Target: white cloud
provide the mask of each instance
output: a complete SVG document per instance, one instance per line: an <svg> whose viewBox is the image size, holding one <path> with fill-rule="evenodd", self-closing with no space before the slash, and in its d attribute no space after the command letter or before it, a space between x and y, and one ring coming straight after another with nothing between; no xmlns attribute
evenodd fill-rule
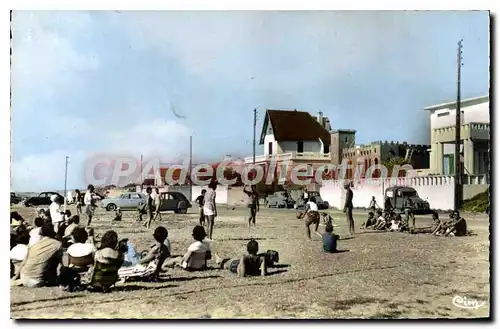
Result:
<svg viewBox="0 0 500 329"><path fill-rule="evenodd" d="M99 67L99 60L95 54L79 52L69 40L80 33L84 33L89 28L90 20L87 14L83 13L15 12L13 16L12 67L12 76L13 92L21 90L28 92L42 92L54 94L62 92L60 88L78 82L78 71L94 70Z"/></svg>
<svg viewBox="0 0 500 329"><path fill-rule="evenodd" d="M83 167L86 155L85 152L80 151L62 150L56 150L49 153L33 154L22 157L19 161L13 161L11 170L12 184L12 190L23 192L49 190L64 190L65 161L65 156L71 156L68 165L68 186L81 186L80 182L84 174Z"/></svg>
<svg viewBox="0 0 500 329"><path fill-rule="evenodd" d="M155 158L163 162L176 162L189 154L189 137L191 133L191 129L177 122L158 119L150 121L144 121L130 128L110 132L106 131L92 131L92 141L99 140L100 144L87 145L93 150L56 150L51 152L27 155L12 163L12 188L16 191L36 191L56 189L61 191L64 187L64 162L66 154L71 157L68 167L68 188L82 188L88 184L85 177L89 160L94 156L107 161L123 157L138 161L143 154L145 163ZM72 128L64 128L65 121L80 122L73 133L82 133L87 132L88 123L80 119L73 119L63 116L55 127L61 125L61 130L55 133L67 134ZM111 173L105 171L105 176Z"/></svg>
<svg viewBox="0 0 500 329"><path fill-rule="evenodd" d="M174 121L166 121L162 119L157 119L150 122L142 122L129 129L109 133L110 140L106 149L109 151L134 156L138 156L142 155L150 157L156 156L167 161L172 161L172 159L189 153L189 137L192 131L188 127Z"/></svg>

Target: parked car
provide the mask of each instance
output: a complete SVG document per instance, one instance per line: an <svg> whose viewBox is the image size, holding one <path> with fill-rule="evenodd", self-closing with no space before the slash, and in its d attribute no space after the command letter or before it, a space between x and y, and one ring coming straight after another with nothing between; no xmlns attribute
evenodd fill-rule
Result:
<svg viewBox="0 0 500 329"><path fill-rule="evenodd" d="M279 191L267 197L266 202L266 206L270 208L270 207L283 208L293 208L295 203L295 202L291 197L287 191Z"/></svg>
<svg viewBox="0 0 500 329"><path fill-rule="evenodd" d="M108 211L115 211L119 206L121 210L136 210L139 205L144 203L146 199L146 195L138 192L134 192L132 193L123 193L117 197L111 198L106 198L102 199L100 203L100 207L105 209Z"/></svg>
<svg viewBox="0 0 500 329"><path fill-rule="evenodd" d="M26 207L35 206L47 206L51 204L51 200L50 199L52 195L57 195L61 197L63 196L56 192L43 192L38 195L38 196L26 198L23 202L23 203Z"/></svg>
<svg viewBox="0 0 500 329"><path fill-rule="evenodd" d="M319 210L329 209L329 203L321 198L319 192L308 192L308 196L309 198L314 197ZM304 198L299 198L296 202L294 208L297 209L305 209L306 204L306 200L302 199Z"/></svg>
<svg viewBox="0 0 500 329"><path fill-rule="evenodd" d="M19 196L18 196L13 192L11 192L10 195L10 203L13 204L17 204L21 202L22 200L23 199Z"/></svg>
<svg viewBox="0 0 500 329"><path fill-rule="evenodd" d="M146 194L136 192L130 193L124 193L115 198L106 198L101 201L100 206L108 211L115 211L119 206L121 210L136 210L146 202ZM160 211L173 211L183 214L187 212L187 209L192 207L191 203L188 200L182 193L176 192L162 192L160 196L161 203L160 206Z"/></svg>
<svg viewBox="0 0 500 329"><path fill-rule="evenodd" d="M389 198L392 206L396 211L402 212L406 209L411 209L414 214L420 214L424 215L433 213L428 202L419 197L418 193L414 188L405 186L393 186L385 189L385 198Z"/></svg>
<svg viewBox="0 0 500 329"><path fill-rule="evenodd" d="M160 207L160 211L173 211L176 213L185 214L188 209L192 207L192 205L186 197L182 193L178 192L162 192L160 197L161 201Z"/></svg>

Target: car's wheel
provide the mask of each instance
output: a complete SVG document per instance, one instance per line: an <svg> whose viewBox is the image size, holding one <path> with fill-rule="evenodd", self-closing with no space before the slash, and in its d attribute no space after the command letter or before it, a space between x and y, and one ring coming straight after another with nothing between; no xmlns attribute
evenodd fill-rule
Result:
<svg viewBox="0 0 500 329"><path fill-rule="evenodd" d="M29 202L26 202L24 203L25 207L30 207L33 205Z"/></svg>
<svg viewBox="0 0 500 329"><path fill-rule="evenodd" d="M187 209L185 208L182 208L178 209L174 212L181 214L185 214L187 213Z"/></svg>
<svg viewBox="0 0 500 329"><path fill-rule="evenodd" d="M115 204L111 203L107 205L106 208L107 211L114 211L118 208L117 207Z"/></svg>

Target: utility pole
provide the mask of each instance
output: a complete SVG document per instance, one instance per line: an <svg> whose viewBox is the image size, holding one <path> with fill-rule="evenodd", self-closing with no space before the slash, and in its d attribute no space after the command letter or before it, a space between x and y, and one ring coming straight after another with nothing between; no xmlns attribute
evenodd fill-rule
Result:
<svg viewBox="0 0 500 329"><path fill-rule="evenodd" d="M192 170L192 136L190 136L189 143L189 167L188 171L189 175L189 185L192 186L192 176L191 178ZM192 189L191 192L192 194Z"/></svg>
<svg viewBox="0 0 500 329"><path fill-rule="evenodd" d="M257 108L255 108L253 112L253 164L255 164L256 152L256 132L257 114Z"/></svg>
<svg viewBox="0 0 500 329"><path fill-rule="evenodd" d="M463 39L458 42L457 57L457 101L456 105L455 142L455 171L454 206L455 210L459 210L461 208L462 194L462 184L463 176L462 172L463 164L462 166L461 145L461 75Z"/></svg>
<svg viewBox="0 0 500 329"><path fill-rule="evenodd" d="M140 186L141 192L142 192L144 180L143 169L143 156L141 153L140 160Z"/></svg>
<svg viewBox="0 0 500 329"><path fill-rule="evenodd" d="M64 210L66 210L67 200L67 175L68 161L69 157L67 156L65 156L65 174L64 191Z"/></svg>

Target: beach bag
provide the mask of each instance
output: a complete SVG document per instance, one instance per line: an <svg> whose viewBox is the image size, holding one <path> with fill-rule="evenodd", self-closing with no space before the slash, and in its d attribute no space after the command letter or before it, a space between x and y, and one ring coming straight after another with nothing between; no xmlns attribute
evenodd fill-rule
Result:
<svg viewBox="0 0 500 329"><path fill-rule="evenodd" d="M135 279L142 279L147 278L153 275L157 267L157 262L154 260L147 264L148 265L137 264L131 267L121 267L118 271L118 275L121 280L125 281Z"/></svg>
<svg viewBox="0 0 500 329"><path fill-rule="evenodd" d="M274 250L267 250L265 254L262 256L264 256L267 267L271 267L276 264L279 263L279 252Z"/></svg>
<svg viewBox="0 0 500 329"><path fill-rule="evenodd" d="M233 273L237 273L237 269L240 262L240 260L233 260L230 264L230 271Z"/></svg>
<svg viewBox="0 0 500 329"><path fill-rule="evenodd" d="M134 266L140 262L141 256L137 251L134 244L129 240L127 240L127 251L124 255L124 261L123 266L125 267L129 267Z"/></svg>

